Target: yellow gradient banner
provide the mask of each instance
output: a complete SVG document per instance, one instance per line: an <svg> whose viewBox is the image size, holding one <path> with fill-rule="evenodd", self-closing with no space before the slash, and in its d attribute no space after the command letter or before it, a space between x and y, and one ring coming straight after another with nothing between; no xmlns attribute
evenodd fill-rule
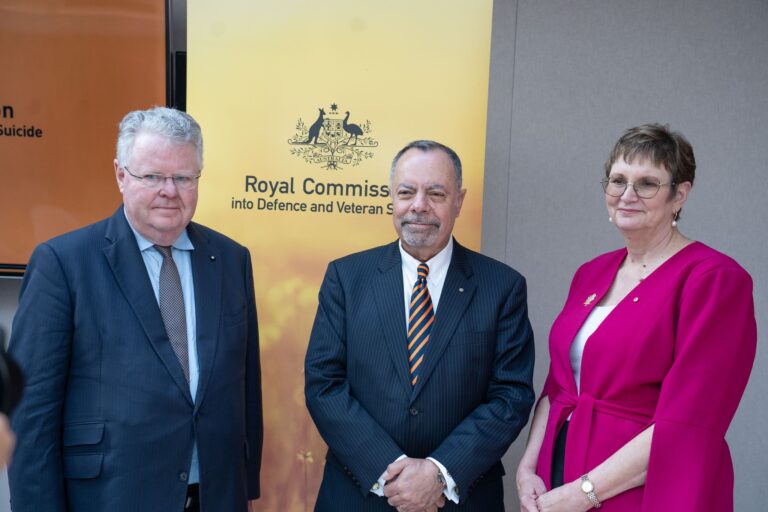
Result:
<svg viewBox="0 0 768 512"><path fill-rule="evenodd" d="M462 244L478 250L480 241L492 1L434 0L385 2L285 0L188 2L188 111L202 124L205 140L205 163L196 220L229 235L250 248L253 259L261 340L265 425L260 511L312 511L322 474L326 449L306 410L303 393L303 360L317 304L317 292L329 260L395 240L389 193L389 166L396 151L413 139L434 139L455 149L464 163L464 186L469 190L454 234Z"/></svg>

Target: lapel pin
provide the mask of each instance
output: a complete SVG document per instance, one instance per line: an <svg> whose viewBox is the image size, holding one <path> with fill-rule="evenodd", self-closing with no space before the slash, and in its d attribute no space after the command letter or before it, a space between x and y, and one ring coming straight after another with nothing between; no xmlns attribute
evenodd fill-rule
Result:
<svg viewBox="0 0 768 512"><path fill-rule="evenodd" d="M593 302L596 297L596 294L594 293L590 295L583 304L584 306L588 306Z"/></svg>
<svg viewBox="0 0 768 512"><path fill-rule="evenodd" d="M213 255L211 255L210 258L211 261L215 261L216 257Z"/></svg>
<svg viewBox="0 0 768 512"><path fill-rule="evenodd" d="M462 293L464 292L464 288L459 288L459 292Z"/></svg>
<svg viewBox="0 0 768 512"><path fill-rule="evenodd" d="M633 303L634 301L635 303L639 301L639 297L634 297L633 299Z"/></svg>

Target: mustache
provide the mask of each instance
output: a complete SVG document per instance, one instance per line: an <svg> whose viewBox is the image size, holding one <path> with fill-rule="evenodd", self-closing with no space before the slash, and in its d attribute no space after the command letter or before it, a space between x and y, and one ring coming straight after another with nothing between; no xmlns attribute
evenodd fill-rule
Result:
<svg viewBox="0 0 768 512"><path fill-rule="evenodd" d="M440 225L440 221L434 219L427 216L413 215L409 215L404 217L400 220L400 225L404 226L408 224L414 223L430 225L437 227L441 226Z"/></svg>

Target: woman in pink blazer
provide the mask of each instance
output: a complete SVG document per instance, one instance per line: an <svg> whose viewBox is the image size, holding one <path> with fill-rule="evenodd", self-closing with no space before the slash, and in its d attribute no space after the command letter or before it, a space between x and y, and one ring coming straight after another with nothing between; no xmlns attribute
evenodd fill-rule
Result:
<svg viewBox="0 0 768 512"><path fill-rule="evenodd" d="M617 142L605 166L604 190L609 219L623 234L627 247L599 256L581 266L575 274L565 305L552 326L549 342L551 365L534 417L528 444L516 476L522 511L584 511L597 507L605 511L690 512L733 511L733 466L724 437L748 381L756 350L756 332L751 277L733 259L685 236L678 229L679 216L694 183L695 161L691 146L682 135L656 123L628 129Z"/></svg>

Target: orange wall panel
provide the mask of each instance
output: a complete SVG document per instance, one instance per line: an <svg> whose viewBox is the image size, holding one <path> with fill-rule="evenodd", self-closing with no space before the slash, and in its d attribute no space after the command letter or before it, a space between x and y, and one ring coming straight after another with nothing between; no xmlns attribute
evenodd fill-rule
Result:
<svg viewBox="0 0 768 512"><path fill-rule="evenodd" d="M130 110L165 103L165 3L154 0L125 0L105 2L82 0L0 0L0 163L0 264L25 264L35 245L51 237L95 221L111 213L120 202L112 165L118 122Z"/></svg>

